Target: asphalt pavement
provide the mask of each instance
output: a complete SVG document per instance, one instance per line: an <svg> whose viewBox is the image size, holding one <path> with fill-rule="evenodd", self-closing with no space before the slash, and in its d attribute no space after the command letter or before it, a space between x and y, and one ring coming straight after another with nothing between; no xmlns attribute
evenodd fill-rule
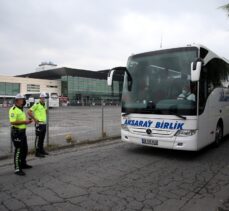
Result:
<svg viewBox="0 0 229 211"><path fill-rule="evenodd" d="M32 169L26 171L26 176L22 177L13 174L12 160L6 160L0 161L0 211L11 210L45 210L49 211L56 210L90 210L94 211L103 210L125 210L184 211L214 211L218 210L222 211L229 210L229 140L227 140L218 148L209 147L199 152L185 152L151 148L124 143L119 140L113 140L87 146L83 146L49 153L51 154L43 159L29 157L29 164L33 165Z"/></svg>

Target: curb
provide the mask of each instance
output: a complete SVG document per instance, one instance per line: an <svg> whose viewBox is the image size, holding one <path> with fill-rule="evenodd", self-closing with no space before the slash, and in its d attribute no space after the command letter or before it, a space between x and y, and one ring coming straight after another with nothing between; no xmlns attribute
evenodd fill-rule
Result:
<svg viewBox="0 0 229 211"><path fill-rule="evenodd" d="M76 143L72 143L68 145L60 145L62 146L56 145L50 145L45 147L45 150L46 148L48 152L71 148L84 146L89 145L93 145L101 142L115 140L115 139L119 139L121 138L120 134L119 136L105 137L93 140L87 140ZM3 156L0 156L0 161L3 160L5 160L13 157L13 153L9 154ZM29 150L28 154L32 155L34 154L34 150L32 149L30 150Z"/></svg>

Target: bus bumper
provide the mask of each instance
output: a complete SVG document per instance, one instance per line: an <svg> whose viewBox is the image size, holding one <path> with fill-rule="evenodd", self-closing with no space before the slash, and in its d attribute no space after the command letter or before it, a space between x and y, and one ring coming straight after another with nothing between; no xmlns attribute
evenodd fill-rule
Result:
<svg viewBox="0 0 229 211"><path fill-rule="evenodd" d="M132 134L131 132L122 130L121 133L121 137L122 141L126 142L131 143L142 145L159 148L163 148L170 149L179 150L196 151L198 150L197 145L197 132L195 135L183 137L179 137L175 136L171 137L155 137L145 136L143 137L142 135ZM144 140L150 140L151 143L145 143L146 141Z"/></svg>

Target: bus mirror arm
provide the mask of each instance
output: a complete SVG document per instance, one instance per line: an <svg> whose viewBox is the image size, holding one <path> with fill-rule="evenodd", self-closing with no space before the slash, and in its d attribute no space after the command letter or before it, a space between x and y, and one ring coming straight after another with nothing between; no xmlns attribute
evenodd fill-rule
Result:
<svg viewBox="0 0 229 211"><path fill-rule="evenodd" d="M127 76L128 80L128 91L131 91L132 89L132 83L133 81L131 76L128 70L126 69Z"/></svg>
<svg viewBox="0 0 229 211"><path fill-rule="evenodd" d="M131 75L126 67L116 67L112 69L111 69L108 74L107 79L107 84L108 86L112 86L113 80L114 75L115 71L120 71L125 72L127 73L128 83L128 91L131 91L132 87L132 79Z"/></svg>
<svg viewBox="0 0 229 211"><path fill-rule="evenodd" d="M200 77L200 75L201 69L203 65L203 61L201 59L197 59L196 61L191 63L191 81L194 82L195 82L199 81Z"/></svg>

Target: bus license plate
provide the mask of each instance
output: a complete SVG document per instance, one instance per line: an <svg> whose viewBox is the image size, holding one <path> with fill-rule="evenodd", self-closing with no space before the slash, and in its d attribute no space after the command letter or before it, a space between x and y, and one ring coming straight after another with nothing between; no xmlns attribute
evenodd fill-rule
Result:
<svg viewBox="0 0 229 211"><path fill-rule="evenodd" d="M158 140L142 139L142 144L147 144L154 145L158 145Z"/></svg>

